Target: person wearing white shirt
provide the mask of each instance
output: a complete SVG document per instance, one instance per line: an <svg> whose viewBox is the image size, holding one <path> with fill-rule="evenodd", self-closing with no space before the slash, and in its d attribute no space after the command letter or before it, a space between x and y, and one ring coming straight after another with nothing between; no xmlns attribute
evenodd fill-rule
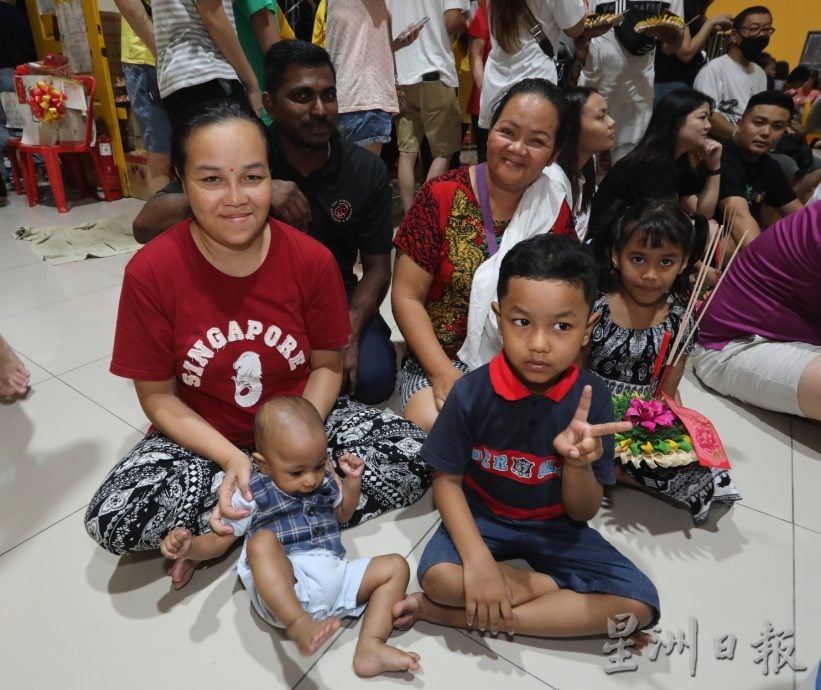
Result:
<svg viewBox="0 0 821 690"><path fill-rule="evenodd" d="M485 66L480 104L479 127L487 128L496 100L514 83L527 77L541 77L557 84L558 78L555 60L562 32L572 37L580 37L584 30L585 7L583 0L488 0L488 16L492 47ZM537 41L531 33L531 27L538 26L544 34L542 41Z"/></svg>
<svg viewBox="0 0 821 690"><path fill-rule="evenodd" d="M620 0L590 0L589 12L596 13L624 12L624 20L619 26L586 44L576 41L577 58L584 59L584 67L579 80L580 85L595 88L607 101L610 113L616 122L616 140L610 155L613 163L623 157L635 147L646 129L653 109L654 93L654 50L660 49L669 54L677 54L686 50L690 40L689 31L686 26L678 37L660 40L658 46L654 40L635 32L633 28L639 20L667 11L683 17L683 0Z"/></svg>
<svg viewBox="0 0 821 690"><path fill-rule="evenodd" d="M415 180L414 170L423 137L427 137L433 159L427 174L427 180L446 171L450 157L461 147L461 113L457 97L458 79L451 44L451 36L463 33L466 29L465 13L469 10L469 0L389 0L394 39L407 27L428 16L430 20L420 29L417 40L395 53L398 86L404 97L404 108L397 121L397 136L399 152L398 177L400 196L405 212L413 203Z"/></svg>
<svg viewBox="0 0 821 690"><path fill-rule="evenodd" d="M767 89L766 75L763 69L755 63L755 59L764 51L774 30L772 26L772 16L767 8L759 6L744 9L734 18L730 46L727 54L711 61L700 70L694 82L694 88L714 98L717 107L711 118L714 137L727 138L732 137L751 96Z"/></svg>

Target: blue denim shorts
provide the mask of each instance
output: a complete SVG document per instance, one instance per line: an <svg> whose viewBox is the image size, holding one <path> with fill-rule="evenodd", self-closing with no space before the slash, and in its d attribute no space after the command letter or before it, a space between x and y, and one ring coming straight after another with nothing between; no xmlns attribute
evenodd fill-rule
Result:
<svg viewBox="0 0 821 690"><path fill-rule="evenodd" d="M152 153L169 154L171 149L171 125L164 107L160 98L155 67L141 64L123 63L123 70L130 102L139 127L144 149Z"/></svg>
<svg viewBox="0 0 821 690"><path fill-rule="evenodd" d="M646 603L654 609L653 619L648 627L654 626L661 615L658 593L652 582L628 559L604 539L600 533L585 523L576 522L564 515L551 520L512 520L477 510L472 506L471 511L484 541L497 561L523 559L536 571L550 576L560 588L582 593L604 593L628 598ZM420 583L428 568L443 562L461 565L462 561L445 527L442 523L425 547L418 566L417 577Z"/></svg>
<svg viewBox="0 0 821 690"><path fill-rule="evenodd" d="M338 131L342 137L352 143L359 145L365 145L375 143L389 143L391 137L392 119L390 114L381 110L366 110L339 114L337 124Z"/></svg>

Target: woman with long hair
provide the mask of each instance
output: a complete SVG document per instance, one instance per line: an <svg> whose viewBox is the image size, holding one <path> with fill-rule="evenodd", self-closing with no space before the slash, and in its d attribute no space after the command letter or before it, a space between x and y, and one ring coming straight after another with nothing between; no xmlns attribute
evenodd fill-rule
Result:
<svg viewBox="0 0 821 690"><path fill-rule="evenodd" d="M559 80L554 56L558 54L561 33L577 38L584 33L584 22L585 10L583 0L488 0L488 17L490 29L491 50L485 65L481 95L478 125L483 128L488 128L497 101L510 84L526 78L544 78L555 84Z"/></svg>
<svg viewBox="0 0 821 690"><path fill-rule="evenodd" d="M596 90L588 87L570 87L564 91L568 106L568 122L566 143L555 163L545 169L545 174L566 190L567 203L571 210L577 235L582 242L586 238L591 202L596 189L596 155L610 150L615 140L615 120L609 115L607 102Z"/></svg>
<svg viewBox="0 0 821 690"><path fill-rule="evenodd" d="M610 169L595 194L591 207L589 239L599 260L606 263L612 225L609 221L615 201L630 207L646 199L676 199L685 211L700 213L709 219L714 215L719 191L722 145L717 141L709 138L713 102L711 98L693 89L680 89L667 94L655 107L648 127L635 149Z"/></svg>

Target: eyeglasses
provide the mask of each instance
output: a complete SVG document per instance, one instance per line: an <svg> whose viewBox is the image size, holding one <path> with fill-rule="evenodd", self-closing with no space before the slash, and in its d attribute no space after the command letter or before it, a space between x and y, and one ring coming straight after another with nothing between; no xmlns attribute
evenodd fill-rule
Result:
<svg viewBox="0 0 821 690"><path fill-rule="evenodd" d="M737 31L743 36L747 37L766 36L771 36L777 30L771 26L764 26L754 25L747 27L740 27Z"/></svg>

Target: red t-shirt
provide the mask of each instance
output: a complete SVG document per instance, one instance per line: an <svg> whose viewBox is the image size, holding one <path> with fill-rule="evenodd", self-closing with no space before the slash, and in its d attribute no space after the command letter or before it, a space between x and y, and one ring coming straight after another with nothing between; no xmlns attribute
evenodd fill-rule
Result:
<svg viewBox="0 0 821 690"><path fill-rule="evenodd" d="M221 272L203 257L191 237L188 220L176 225L142 248L127 265L119 306L111 373L132 379L150 381L176 379L180 398L226 437L239 446L253 445L253 419L260 405L274 396L301 395L310 372L310 358L312 350L336 350L346 346L351 328L344 289L336 260L323 245L297 230L271 219L271 241L267 256L258 270L246 277L232 277Z"/></svg>

